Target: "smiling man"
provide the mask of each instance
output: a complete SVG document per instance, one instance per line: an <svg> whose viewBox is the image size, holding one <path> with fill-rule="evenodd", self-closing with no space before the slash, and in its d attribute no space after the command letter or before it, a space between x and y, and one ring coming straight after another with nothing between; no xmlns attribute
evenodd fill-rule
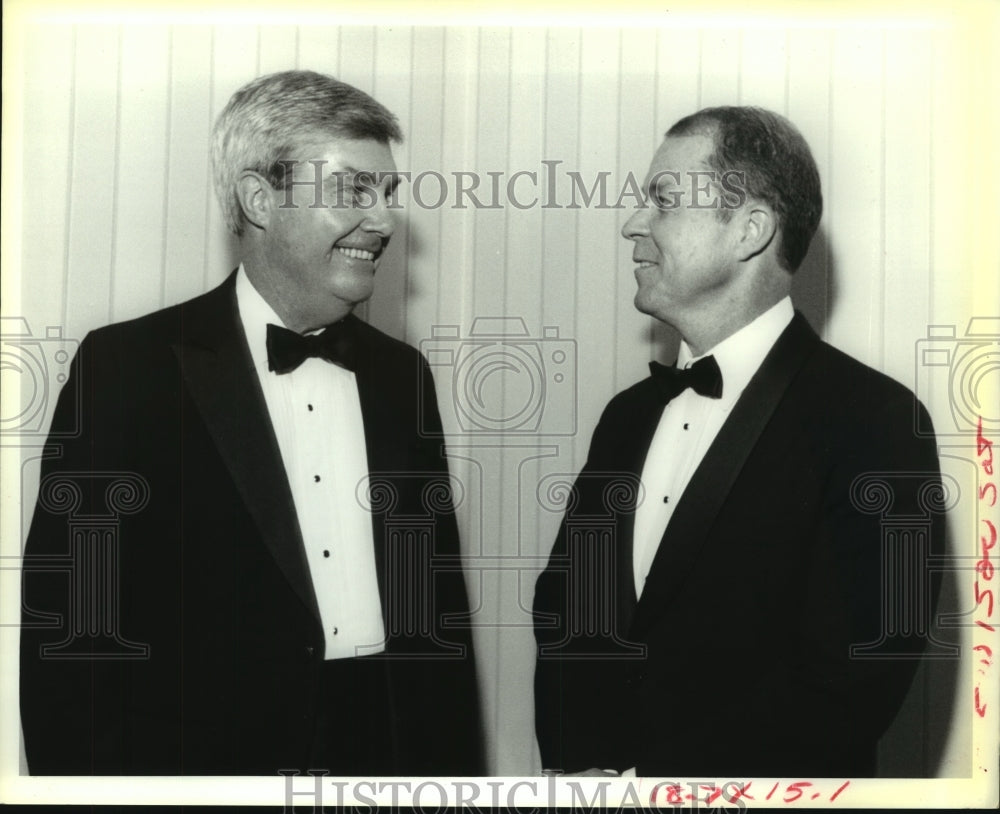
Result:
<svg viewBox="0 0 1000 814"><path fill-rule="evenodd" d="M402 139L395 117L372 97L327 75L295 70L258 78L236 92L216 122L212 148L214 183L229 229L239 237L242 263L220 287L189 302L87 335L53 418L52 439L79 425L77 437L50 445L26 548L21 660L21 714L31 774L273 774L281 770L323 769L335 775L464 775L481 773L478 701L469 631L443 625L468 612L446 462L440 443L424 440L417 428L438 415L429 368L416 350L377 331L351 313L372 294L378 264L394 230L391 196L397 181L390 143ZM79 537L80 519L116 530L115 543Z"/></svg>
<svg viewBox="0 0 1000 814"><path fill-rule="evenodd" d="M877 742L899 709L919 661L937 591L926 557L943 549L941 486L934 440L914 436L915 416L927 414L908 389L823 343L791 303L789 287L821 219L822 201L818 171L804 139L786 119L760 108L726 107L703 110L674 124L654 156L646 180L647 205L627 220L622 234L634 244L635 307L678 330L683 341L674 367L651 364L651 376L614 397L600 419L570 507L536 591L536 726L545 768L591 774L628 772L661 777L846 777L875 775ZM909 536L883 524L889 512L922 530Z"/></svg>

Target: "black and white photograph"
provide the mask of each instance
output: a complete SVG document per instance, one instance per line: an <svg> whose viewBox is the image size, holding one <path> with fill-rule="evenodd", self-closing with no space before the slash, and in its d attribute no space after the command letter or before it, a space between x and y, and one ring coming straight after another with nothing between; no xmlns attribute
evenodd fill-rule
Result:
<svg viewBox="0 0 1000 814"><path fill-rule="evenodd" d="M431 4L158 7L12 2L4 5L0 581L0 802L21 803L502 808L663 809L995 807L1000 801L1000 601L996 576L1000 437L1000 206L998 9L972 1L945 6L786 4L739 12L720 4L463 8Z"/></svg>

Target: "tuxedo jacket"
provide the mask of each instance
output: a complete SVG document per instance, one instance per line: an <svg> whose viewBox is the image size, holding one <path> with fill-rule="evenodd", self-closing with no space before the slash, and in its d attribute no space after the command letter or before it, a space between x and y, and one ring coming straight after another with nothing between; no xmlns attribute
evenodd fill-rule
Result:
<svg viewBox="0 0 1000 814"><path fill-rule="evenodd" d="M221 287L186 303L95 331L82 341L70 379L60 395L42 468L39 498L26 543L21 644L21 715L29 770L34 774L273 774L280 769L310 769L325 699L337 696L324 665L324 635L288 481L238 314L233 274ZM349 316L359 356L356 373L367 449L375 558L387 638L384 659L387 687L383 774L480 774L480 725L466 593L433 384L427 363L416 350Z"/></svg>
<svg viewBox="0 0 1000 814"><path fill-rule="evenodd" d="M915 672L938 587L926 559L943 548L942 498L935 440L914 435L915 419L927 415L909 390L820 341L801 315L797 313L740 397L680 499L661 541L639 600L633 582L632 531L637 501L659 497L642 493L639 477L665 402L650 378L617 395L603 412L547 567L537 582L534 606L538 659L536 673L536 729L546 769L636 768L641 776L786 777L873 775L877 741L897 712Z"/></svg>

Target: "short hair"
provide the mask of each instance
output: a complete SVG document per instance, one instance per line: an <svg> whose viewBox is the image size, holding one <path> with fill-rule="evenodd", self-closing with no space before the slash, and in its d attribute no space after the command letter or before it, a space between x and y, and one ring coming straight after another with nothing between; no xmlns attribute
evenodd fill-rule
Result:
<svg viewBox="0 0 1000 814"><path fill-rule="evenodd" d="M211 155L214 185L227 226L235 235L242 235L246 222L237 195L237 182L243 171L250 170L260 173L276 188L284 189L289 179L282 159L294 158L294 152L311 138L328 137L375 140L385 144L403 141L402 133L395 115L365 92L327 75L306 70L291 70L258 77L236 91L218 117L212 133Z"/></svg>
<svg viewBox="0 0 1000 814"><path fill-rule="evenodd" d="M798 268L805 256L822 214L822 195L818 169L806 141L792 123L780 115L758 107L723 106L703 109L678 121L666 132L666 137L702 134L713 137L714 149L708 160L709 167L720 175L730 171L739 172L746 195L767 203L776 212L781 239L778 249L778 260L782 267L791 272ZM733 210L722 206L719 216L726 221L732 216Z"/></svg>

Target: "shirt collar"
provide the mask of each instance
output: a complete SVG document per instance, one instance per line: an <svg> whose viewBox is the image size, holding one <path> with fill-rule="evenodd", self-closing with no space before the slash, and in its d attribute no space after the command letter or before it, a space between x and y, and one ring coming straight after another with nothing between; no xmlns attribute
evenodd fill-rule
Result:
<svg viewBox="0 0 1000 814"><path fill-rule="evenodd" d="M268 356L266 342L267 324L272 323L278 326L287 327L283 321L252 284L241 262L238 272L235 285L238 310L254 364L259 369L268 370Z"/></svg>
<svg viewBox="0 0 1000 814"><path fill-rule="evenodd" d="M677 367L684 369L705 356L714 356L722 374L723 388L722 405L727 407L733 405L762 363L765 357L794 316L794 310L790 297L787 296L758 317L699 357L694 357L688 344L682 340L677 360Z"/></svg>

